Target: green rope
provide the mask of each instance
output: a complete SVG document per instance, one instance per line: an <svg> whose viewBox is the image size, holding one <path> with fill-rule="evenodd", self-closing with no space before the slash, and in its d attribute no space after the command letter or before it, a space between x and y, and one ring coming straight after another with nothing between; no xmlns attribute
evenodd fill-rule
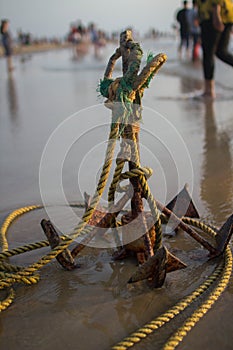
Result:
<svg viewBox="0 0 233 350"><path fill-rule="evenodd" d="M150 75L146 81L142 86L142 89L149 88L150 83L154 77L155 73L156 75L156 70L154 70ZM150 63L153 59L155 57L152 52L149 52L147 58L147 63Z"/></svg>
<svg viewBox="0 0 233 350"><path fill-rule="evenodd" d="M97 92L101 92L100 93L103 97L108 98L109 96L108 91L109 87L112 83L115 80L111 79L108 79L104 78L106 79L101 79L99 84L97 88Z"/></svg>

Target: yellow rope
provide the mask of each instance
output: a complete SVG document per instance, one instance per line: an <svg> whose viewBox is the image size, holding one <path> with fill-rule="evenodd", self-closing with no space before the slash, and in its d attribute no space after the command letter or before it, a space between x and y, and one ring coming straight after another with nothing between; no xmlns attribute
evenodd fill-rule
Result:
<svg viewBox="0 0 233 350"><path fill-rule="evenodd" d="M182 311L188 307L200 296L209 289L218 278L219 278L217 285L206 300L202 304L186 321L183 326L179 328L163 347L164 350L171 350L175 349L187 334L214 304L223 292L227 286L232 272L232 254L229 245L224 253L224 261L221 261L217 268L215 270L207 279L204 283L199 286L196 290L186 297L184 298L174 306L163 314L145 325L116 345L111 348L114 350L126 350L132 347L169 322L182 312ZM205 232L216 236L216 232L208 226L197 220L184 217L182 220L191 225L202 229Z"/></svg>
<svg viewBox="0 0 233 350"><path fill-rule="evenodd" d="M61 244L56 247L36 262L27 267L20 269L16 266L17 271L8 272L12 265L9 264L8 268L3 275L5 277L0 280L0 289L11 287L16 282L21 282L29 284L38 282L38 276L31 275L48 263L70 245L74 239L84 231L86 232L86 226L96 208L106 185L110 170L114 153L116 141L118 137L118 131L119 127L116 122L111 129L103 167L97 187L96 192L89 207L84 214L80 222L74 232L68 237L63 237ZM29 206L23 208L17 209L8 216L2 225L0 235L1 235L2 251L2 258L10 257L13 251L8 251L8 245L6 236L9 227L16 218L25 213L35 209L40 208L40 206ZM12 293L1 302L0 303L0 311L5 310L7 306L5 305L10 305L14 297L14 293ZM18 254L35 248L31 247L15 249L15 253ZM45 244L41 244L41 248Z"/></svg>
<svg viewBox="0 0 233 350"><path fill-rule="evenodd" d="M162 227L159 213L156 202L151 192L147 181L147 177L148 177L152 174L152 170L148 168L143 168L145 169L143 170L147 169L149 173L144 173L143 175L139 176L139 180L142 187L142 191L143 195L146 199L149 205L151 212L153 218L156 235L156 238L155 243L153 249L155 253L161 246L162 242ZM132 156L135 160L136 169L131 170L131 176L133 176L134 171L138 171L140 167L140 158L139 153L138 146L135 134L133 134L132 152Z"/></svg>
<svg viewBox="0 0 233 350"><path fill-rule="evenodd" d="M14 300L15 296L15 293L12 287L9 291L8 296L1 302L0 307L0 312L5 310L6 309L11 305Z"/></svg>
<svg viewBox="0 0 233 350"><path fill-rule="evenodd" d="M132 161L135 165L135 168L125 172L126 173L121 173L124 165L120 160L116 168L111 186L111 191L109 194L109 199L114 199L114 195L118 184L120 180L125 179L129 179L133 177L138 177L142 187L143 196L147 199L152 215L154 222L156 237L154 248L154 252L161 247L162 241L162 229L159 211L158 211L156 202L151 192L148 184L147 179L152 175L153 171L151 168L147 167L142 168L140 165L140 160L138 146L135 134L133 131L133 127L136 127L131 125L131 131L122 135L130 140L131 154Z"/></svg>
<svg viewBox="0 0 233 350"><path fill-rule="evenodd" d="M0 253L0 259L2 259L9 258L13 256L31 251L37 249L43 248L49 246L49 244L48 240L44 240L44 241L37 242L29 244L24 245L13 249L4 251L5 252Z"/></svg>
<svg viewBox="0 0 233 350"><path fill-rule="evenodd" d="M195 311L186 321L170 338L165 345L163 349L166 350L171 350L175 349L187 334L196 324L208 311L218 299L223 292L227 286L229 282L232 270L232 256L231 251L229 246L228 246L225 253L225 262L224 271L217 285L211 293L207 300L203 302L199 308L195 310Z"/></svg>
<svg viewBox="0 0 233 350"><path fill-rule="evenodd" d="M232 268L232 256L230 248L228 246L224 254L224 259L209 278L192 293L180 301L180 302L160 316L145 325L116 345L111 349L118 350L125 350L140 342L149 335L169 322L182 311L187 308L200 296L219 278L219 282L208 298L186 321L167 342L164 346L164 350L171 350L176 348L186 335L205 314L209 310L225 289L230 279ZM48 263L67 247L72 241L81 231L88 232L89 230L86 226L96 206L105 186L110 169L115 143L114 141L108 148L106 154L106 159L98 185L90 207L86 212L72 237L61 236L63 242L49 253L33 264L28 267L24 268L0 261L0 279L0 289L11 287L15 283L24 283L30 285L38 282L40 276L32 274L43 266ZM43 241L29 244L9 250L6 235L10 226L15 219L28 212L42 207L40 206L28 206L13 211L5 220L1 228L1 239L3 250L0 254L0 259L5 259L12 256L48 246L48 241ZM124 162L119 160L114 174L110 198L114 198L116 187L120 180L138 176L140 180L144 194L148 201L153 215L158 215L157 206L148 186L147 179L152 173L151 168L140 168L139 166L129 171L122 173ZM185 217L181 219L186 223L196 227L209 234L215 235L216 233L212 228L200 221ZM14 288L10 288L8 294L5 299L0 302L0 311L4 310L11 305L15 296Z"/></svg>
<svg viewBox="0 0 233 350"><path fill-rule="evenodd" d="M112 182L109 188L108 197L108 202L110 203L114 203L116 188L117 190L117 186L120 180L120 178L125 162L125 161L121 159L117 159L116 162L117 165L115 169Z"/></svg>
<svg viewBox="0 0 233 350"><path fill-rule="evenodd" d="M39 279L39 275L34 275L35 272L48 263L69 246L76 237L92 230L87 225L101 197L106 185L113 159L116 141L118 137L118 124L114 124L109 135L109 140L105 156L105 160L95 194L88 209L86 211L74 232L68 236L61 236L62 242L36 262L27 267L14 266L1 260L36 249L46 247L49 245L47 240L29 244L9 250L8 251L7 231L14 220L25 213L42 207L40 206L30 206L21 208L14 211L5 219L0 231L0 236L2 248L0 255L0 289L9 288L8 293L4 300L0 301L0 311L4 310L11 305L16 294L11 286L15 283L35 284ZM190 306L199 296L203 295L214 282L219 279L217 285L206 300L202 304L170 338L164 346L164 350L171 350L176 348L186 335L205 314L209 310L225 289L230 279L232 268L232 255L229 245L224 253L224 259L206 281L193 292L163 314L145 325L116 345L111 349L118 350L125 350L140 342L149 335L169 322L182 311ZM114 197L117 186L121 180L133 177L138 177L141 185L144 197L146 198L150 207L155 224L156 236L155 250L161 246L162 236L161 223L159 214L155 200L151 192L146 179L153 174L150 168L140 168L139 154L135 134L131 135L133 140L131 149L132 153L132 160L135 164L135 168L123 173L124 161L121 159L118 160L108 195L109 201L114 201ZM196 227L207 233L214 235L216 234L215 230L201 222L190 218L182 217L183 222Z"/></svg>
<svg viewBox="0 0 233 350"><path fill-rule="evenodd" d="M164 350L171 350L176 348L186 335L205 314L209 310L225 289L230 279L232 268L232 256L230 248L228 246L224 254L224 259L209 278L192 293L180 301L180 302L160 316L145 325L116 345L111 349L118 350L125 350L133 346L144 339L149 335L169 322L182 311L188 307L200 296L219 278L219 282L208 298L186 321L167 342L164 346ZM17 282L28 284L32 284L37 283L39 279L39 275L31 275L37 270L46 263L51 262L51 256L55 257L59 251L63 250L71 240L64 236L61 237L64 241L56 250L57 246L51 253L46 255L39 261L26 268L16 266L0 261L0 269L5 271L0 273L0 289L6 288ZM24 246L15 248L11 250L5 250L8 246L6 237L8 229L14 220L23 214L36 209L41 208L41 206L28 206L14 211L5 220L1 228L1 240L5 249L0 255L0 259L8 258L12 256L48 246L48 241L44 241L28 244ZM153 172L148 168L136 168L122 174L119 170L114 172L119 179L125 179L135 176L139 176L144 192L149 199L152 203L153 210L153 197L150 192L146 179ZM188 224L196 227L209 234L215 235L216 233L212 228L200 221L185 217L181 219ZM10 288L7 296L4 300L0 302L0 311L4 310L11 305L15 296L14 288ZM122 164L119 168L123 169Z"/></svg>
<svg viewBox="0 0 233 350"><path fill-rule="evenodd" d="M41 208L41 206L37 205L32 205L34 206L29 206L20 208L13 211L5 220L2 226L1 225L0 236L0 244L2 248L2 252L4 252L6 250L8 250L8 244L6 236L8 229L11 224L15 219L24 214L30 211Z"/></svg>
<svg viewBox="0 0 233 350"><path fill-rule="evenodd" d="M16 272L22 269L22 267L14 265L4 262L0 261L0 270L7 272Z"/></svg>

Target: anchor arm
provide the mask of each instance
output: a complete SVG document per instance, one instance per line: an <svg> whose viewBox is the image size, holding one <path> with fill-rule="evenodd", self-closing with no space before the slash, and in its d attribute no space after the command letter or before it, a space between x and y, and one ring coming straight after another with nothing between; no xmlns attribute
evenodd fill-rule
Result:
<svg viewBox="0 0 233 350"><path fill-rule="evenodd" d="M85 237L76 247L75 246L71 252L71 254L73 258L77 256L85 247L92 239L92 238L100 232L103 233L104 229L106 232L109 228L113 219L117 217L120 212L126 204L130 198L132 191L128 190L120 200L114 205L110 206L109 210L96 225L98 225L98 227L96 227L89 233L87 237Z"/></svg>
<svg viewBox="0 0 233 350"><path fill-rule="evenodd" d="M177 225L190 235L193 238L198 242L205 248L209 251L211 255L216 255L217 251L217 250L194 230L188 225L183 222L182 219L178 218L174 213L162 204L157 200L156 199L156 203L159 210L167 216L171 218L173 221L177 223Z"/></svg>
<svg viewBox="0 0 233 350"><path fill-rule="evenodd" d="M116 61L121 57L121 52L120 48L117 48L115 52L110 58L104 74L104 78L106 79L110 79L112 76L113 71L115 66Z"/></svg>

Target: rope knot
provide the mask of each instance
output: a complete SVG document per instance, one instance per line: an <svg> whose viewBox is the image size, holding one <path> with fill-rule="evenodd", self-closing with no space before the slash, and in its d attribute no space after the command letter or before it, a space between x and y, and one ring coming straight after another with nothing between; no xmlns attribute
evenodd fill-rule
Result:
<svg viewBox="0 0 233 350"><path fill-rule="evenodd" d="M147 167L139 167L137 168L131 169L130 171L126 171L126 172L121 174L120 179L120 181L134 177L146 176L146 179L150 177L153 173L153 170L151 168Z"/></svg>

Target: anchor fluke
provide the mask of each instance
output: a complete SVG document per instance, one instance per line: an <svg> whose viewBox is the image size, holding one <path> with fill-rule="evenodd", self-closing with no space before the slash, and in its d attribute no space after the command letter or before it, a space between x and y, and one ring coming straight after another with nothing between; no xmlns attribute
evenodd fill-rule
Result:
<svg viewBox="0 0 233 350"><path fill-rule="evenodd" d="M168 251L166 247L163 246L151 257L143 264L139 266L128 282L128 283L132 283L140 281L146 279L150 280L154 287L158 288L162 286L165 278L167 272L168 273L180 269L187 267L184 263Z"/></svg>
<svg viewBox="0 0 233 350"><path fill-rule="evenodd" d="M180 217L185 216L193 218L200 218L198 211L195 206L188 190L188 186L186 183L184 187L169 203L168 203L166 207L173 212L176 216Z"/></svg>
<svg viewBox="0 0 233 350"><path fill-rule="evenodd" d="M223 253L225 250L230 240L233 233L233 213L226 221L219 230L215 238L216 242L216 244L217 256Z"/></svg>
<svg viewBox="0 0 233 350"><path fill-rule="evenodd" d="M187 267L188 266L174 255L168 251L167 257L168 261L167 259L166 268L166 272L169 273L178 270L183 269Z"/></svg>

